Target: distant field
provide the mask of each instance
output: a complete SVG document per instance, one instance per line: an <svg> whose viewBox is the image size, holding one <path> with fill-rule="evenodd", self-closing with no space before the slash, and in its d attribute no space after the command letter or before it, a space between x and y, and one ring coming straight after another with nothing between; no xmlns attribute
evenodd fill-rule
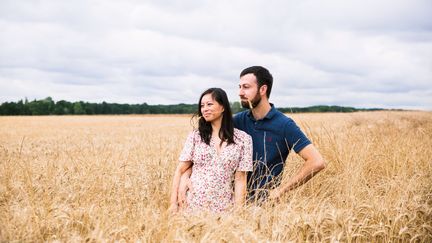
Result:
<svg viewBox="0 0 432 243"><path fill-rule="evenodd" d="M266 241L295 242L313 241L370 242L432 242L432 112L383 112L289 114L303 129L322 153L328 165L325 170L304 186L287 194L280 204L269 203L261 207L250 205L238 212L221 215L169 216L167 212L171 181L178 157L191 126L190 116L183 115L105 116L58 116L0 117L0 242L67 241L124 241L161 242L183 241L258 242ZM288 159L284 178L288 178L300 167L301 159L293 153Z"/></svg>

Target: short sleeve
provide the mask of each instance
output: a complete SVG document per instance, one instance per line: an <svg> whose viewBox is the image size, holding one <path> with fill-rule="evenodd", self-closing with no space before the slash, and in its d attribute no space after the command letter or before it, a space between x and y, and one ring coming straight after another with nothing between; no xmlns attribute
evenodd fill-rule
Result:
<svg viewBox="0 0 432 243"><path fill-rule="evenodd" d="M189 133L181 153L179 157L179 161L192 161L195 144L194 145L195 138L194 140L195 132L194 130L193 132Z"/></svg>
<svg viewBox="0 0 432 243"><path fill-rule="evenodd" d="M243 138L241 151L239 163L237 170L238 171L251 171L253 170L252 153L253 149L252 144L252 139L250 135L246 134L245 135Z"/></svg>
<svg viewBox="0 0 432 243"><path fill-rule="evenodd" d="M285 129L285 136L288 141L289 147L291 149L293 148L296 153L298 153L305 147L311 143L310 141L301 130L294 121L290 119L286 124Z"/></svg>

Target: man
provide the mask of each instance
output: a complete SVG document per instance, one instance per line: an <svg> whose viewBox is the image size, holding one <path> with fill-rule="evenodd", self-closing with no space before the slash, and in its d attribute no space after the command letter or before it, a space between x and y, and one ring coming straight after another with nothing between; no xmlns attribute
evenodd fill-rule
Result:
<svg viewBox="0 0 432 243"><path fill-rule="evenodd" d="M286 192L295 188L303 184L324 168L325 164L321 155L292 119L289 118L274 108L273 104L269 103L269 99L272 87L273 78L269 71L263 67L259 66L252 66L243 70L240 75L239 94L242 106L249 109L235 115L234 119L235 127L246 132L252 136L253 144L253 149L254 171L248 174L248 188L250 199L257 199L269 197L271 199L278 199ZM281 185L280 180L286 160L291 149L292 149L304 159L304 163L298 172L285 183Z"/></svg>
<svg viewBox="0 0 432 243"><path fill-rule="evenodd" d="M253 66L245 69L240 73L239 94L242 106L248 109L235 115L234 120L235 127L251 135L253 142L253 153L254 167L253 172L248 173L248 183L249 201L254 200L260 200L268 198L277 200L285 193L305 183L320 171L325 168L325 164L321 155L292 119L289 118L274 108L273 104L269 103L269 99L273 82L273 78L269 71L265 68L260 66ZM281 177L286 160L291 149L292 149L304 159L304 163L298 172L285 183L281 185ZM190 170L184 174L179 189L179 203L184 202L187 189L188 189L187 182L190 175Z"/></svg>

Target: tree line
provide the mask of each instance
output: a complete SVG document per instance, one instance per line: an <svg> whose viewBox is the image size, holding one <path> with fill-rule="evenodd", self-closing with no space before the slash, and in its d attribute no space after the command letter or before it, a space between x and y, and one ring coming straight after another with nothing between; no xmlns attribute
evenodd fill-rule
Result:
<svg viewBox="0 0 432 243"><path fill-rule="evenodd" d="M147 103L137 104L124 104L101 102L103 103L92 103L80 101L76 102L71 102L63 100L55 102L50 96L44 99L29 101L27 99L16 102L5 102L0 105L0 115L85 115L108 114L191 114L196 112L197 108L197 104L189 104L161 105L148 105ZM310 112L351 112L363 110L382 110L380 109L359 109L351 107L331 106L312 106L301 108L297 107L277 108L282 112L287 113ZM231 107L234 114L242 110L243 110L239 102L232 102Z"/></svg>

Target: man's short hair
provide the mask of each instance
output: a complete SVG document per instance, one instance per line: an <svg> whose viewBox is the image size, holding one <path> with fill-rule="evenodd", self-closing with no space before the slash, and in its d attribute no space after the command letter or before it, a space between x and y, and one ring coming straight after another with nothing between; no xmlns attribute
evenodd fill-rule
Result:
<svg viewBox="0 0 432 243"><path fill-rule="evenodd" d="M247 74L251 73L254 74L257 80L258 84L258 88L259 88L264 85L267 85L267 90L266 94L268 99L270 96L271 90L272 88L273 78L270 72L265 68L261 66L252 66L243 70L240 74L240 78Z"/></svg>

